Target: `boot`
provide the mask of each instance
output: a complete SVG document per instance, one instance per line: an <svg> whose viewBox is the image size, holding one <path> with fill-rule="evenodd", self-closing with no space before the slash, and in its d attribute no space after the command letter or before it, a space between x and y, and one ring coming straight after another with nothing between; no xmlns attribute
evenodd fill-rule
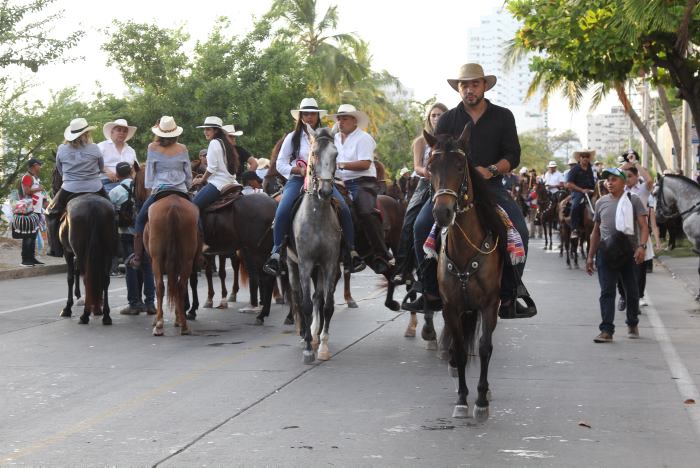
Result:
<svg viewBox="0 0 700 468"><path fill-rule="evenodd" d="M47 223L47 238L49 246L49 249L46 254L53 257L63 257L63 249L59 239L59 233L60 221L59 223L60 213L48 213L45 215Z"/></svg>
<svg viewBox="0 0 700 468"><path fill-rule="evenodd" d="M140 269L143 253L144 248L143 239L143 233L136 233L134 237L133 245L134 251L125 261L128 266L135 269Z"/></svg>

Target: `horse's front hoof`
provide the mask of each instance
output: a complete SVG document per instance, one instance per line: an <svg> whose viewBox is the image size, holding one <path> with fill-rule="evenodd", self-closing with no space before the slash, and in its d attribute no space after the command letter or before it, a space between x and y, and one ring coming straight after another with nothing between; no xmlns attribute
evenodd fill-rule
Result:
<svg viewBox="0 0 700 468"><path fill-rule="evenodd" d="M84 303L84 298L81 297L77 299L76 304L78 306L84 306L85 302Z"/></svg>
<svg viewBox="0 0 700 468"><path fill-rule="evenodd" d="M416 327L412 326L408 326L406 330L405 329L404 337L415 337L416 335Z"/></svg>
<svg viewBox="0 0 700 468"><path fill-rule="evenodd" d="M227 309L228 307L228 303L224 301L223 301L215 308L220 309Z"/></svg>
<svg viewBox="0 0 700 468"><path fill-rule="evenodd" d="M431 326L424 325L421 332L421 336L424 341L435 341L437 338L436 333L433 327Z"/></svg>
<svg viewBox="0 0 700 468"><path fill-rule="evenodd" d="M184 328L184 326L181 330L181 335L190 335L191 333L190 329L188 328Z"/></svg>
<svg viewBox="0 0 700 468"><path fill-rule="evenodd" d="M228 302L233 302L233 303L237 302L237 294L232 293L232 294L229 295L227 299Z"/></svg>
<svg viewBox="0 0 700 468"><path fill-rule="evenodd" d="M452 416L454 418L461 418L459 419L468 418L469 416L469 409L468 405L455 405Z"/></svg>
<svg viewBox="0 0 700 468"><path fill-rule="evenodd" d="M213 302L212 300L208 300L204 302L203 308L213 308Z"/></svg>
<svg viewBox="0 0 700 468"><path fill-rule="evenodd" d="M103 311L101 309L97 308L93 310L93 315L96 316L101 316L103 315Z"/></svg>
<svg viewBox="0 0 700 468"><path fill-rule="evenodd" d="M89 314L84 314L80 316L79 320L79 324L88 324L89 322Z"/></svg>
<svg viewBox="0 0 700 468"><path fill-rule="evenodd" d="M358 306L354 299L351 299L347 300L347 308L358 308Z"/></svg>
<svg viewBox="0 0 700 468"><path fill-rule="evenodd" d="M256 317L255 324L256 326L260 326L264 325L264 320L261 318Z"/></svg>
<svg viewBox="0 0 700 468"><path fill-rule="evenodd" d="M431 341L427 341L425 345L425 349L431 351L436 351L438 348L437 341L435 340L429 340Z"/></svg>
<svg viewBox="0 0 700 468"><path fill-rule="evenodd" d="M331 353L328 351L321 351L323 352L319 352L317 358L322 361L328 361L331 357Z"/></svg>
<svg viewBox="0 0 700 468"><path fill-rule="evenodd" d="M400 305L397 301L393 300L391 301L389 301L385 302L385 306L391 310L396 312L400 310Z"/></svg>
<svg viewBox="0 0 700 468"><path fill-rule="evenodd" d="M302 354L303 354L303 363L306 364L312 364L315 360L314 352L309 350L304 350Z"/></svg>
<svg viewBox="0 0 700 468"><path fill-rule="evenodd" d="M196 312L192 311L190 313L189 311L186 315L187 320L191 320L192 321L196 320L196 316L197 316Z"/></svg>
<svg viewBox="0 0 700 468"><path fill-rule="evenodd" d="M458 369L448 364L448 372L449 376L456 379L457 377L458 379Z"/></svg>
<svg viewBox="0 0 700 468"><path fill-rule="evenodd" d="M164 331L162 327L155 326L153 330L153 336L162 336L164 335Z"/></svg>
<svg viewBox="0 0 700 468"><path fill-rule="evenodd" d="M484 407L476 406L476 404L473 410L473 416L476 421L480 423L482 423L489 419L489 408L488 406Z"/></svg>
<svg viewBox="0 0 700 468"><path fill-rule="evenodd" d="M68 318L72 317L72 313L71 309L67 309L65 308L60 312L59 317Z"/></svg>
<svg viewBox="0 0 700 468"><path fill-rule="evenodd" d="M102 319L103 326L104 325L112 325L112 321L111 317L107 314L105 314Z"/></svg>

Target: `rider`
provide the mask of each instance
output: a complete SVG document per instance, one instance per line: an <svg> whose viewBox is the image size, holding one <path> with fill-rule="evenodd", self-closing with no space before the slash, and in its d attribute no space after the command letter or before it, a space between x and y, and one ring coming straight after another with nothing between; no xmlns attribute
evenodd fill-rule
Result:
<svg viewBox="0 0 700 468"><path fill-rule="evenodd" d="M198 206L201 217L205 209L218 198L224 186L236 183L236 174L238 170L238 160L237 155L223 128L223 122L219 117L209 116L205 120L203 125L196 128L203 128L205 137L209 142L207 153L207 168L203 175L196 177L192 183L196 185L202 185L206 183L201 190L199 190L194 198L193 203Z"/></svg>
<svg viewBox="0 0 700 468"><path fill-rule="evenodd" d="M103 185L108 193L120 183L116 170L116 165L120 162L127 162L132 168L136 160L136 154L133 148L126 142L133 137L137 129L135 126L129 126L125 119L118 119L114 121L106 123L103 127L103 133L105 140L99 143L98 146L103 155L104 161L104 168L101 177Z"/></svg>
<svg viewBox="0 0 700 468"><path fill-rule="evenodd" d="M572 167L568 174L566 187L571 191L571 239L575 239L579 236L577 230L582 221L583 211L583 205L585 196L593 193L595 186L594 176L590 162L595 155L595 151L588 150L574 152L574 159L578 160L578 164Z"/></svg>
<svg viewBox="0 0 700 468"><path fill-rule="evenodd" d="M72 120L64 132L65 142L58 147L56 155L56 168L62 179L61 189L56 193L46 212L46 218L48 226L48 237L50 249L48 255L56 257L63 257L63 250L59 238L59 229L60 219L64 212L68 201L78 194L89 193L96 193L108 199L108 196L102 185L101 176L104 166L103 156L98 146L92 142L91 131L97 127L89 126L85 118L77 118Z"/></svg>
<svg viewBox="0 0 700 468"><path fill-rule="evenodd" d="M178 136L182 134L183 129L177 125L172 116L162 116L159 120L158 124L151 129L155 136L154 141L148 145L145 178L145 188L151 192L140 209L135 222L134 253L127 260L127 264L133 268L140 268L143 251L143 234L148 218L149 207L154 203L156 194L165 191L178 191L186 194L192 183L192 174L188 151L185 145L178 142Z"/></svg>
<svg viewBox="0 0 700 468"><path fill-rule="evenodd" d="M373 163L376 144L373 138L364 130L369 124L369 117L363 112L358 110L350 104L341 104L337 113L331 116L337 121L339 131L335 136L335 144L338 150L337 167L336 175L340 176L352 198L360 223L373 251L370 266L377 274L384 274L392 268L394 260L385 243L382 222L375 212L377 201L378 188L376 167Z"/></svg>
<svg viewBox="0 0 700 468"><path fill-rule="evenodd" d="M314 129L320 128L322 118L328 111L320 109L314 98L303 98L298 109L289 111L296 122L295 130L289 133L284 139L276 161L276 168L280 175L288 179L283 191L282 197L277 208L273 228L273 251L264 266L264 272L277 276L280 272L280 249L291 228L291 213L296 200L302 193L302 187L304 182L311 143L307 128L307 125ZM347 248L350 253L351 272L359 272L365 268L365 264L355 250L352 217L348 207L338 190L334 186L333 195L340 205L340 223Z"/></svg>
<svg viewBox="0 0 700 468"><path fill-rule="evenodd" d="M552 194L556 193L560 190L564 188L565 179L562 173L558 169L557 163L553 160L548 162L547 171L543 177L543 181L547 190Z"/></svg>
<svg viewBox="0 0 700 468"><path fill-rule="evenodd" d="M480 64L471 63L460 66L458 78L447 80L454 90L458 91L462 99L461 103L441 117L435 131L435 135L448 134L457 137L462 133L467 123L472 123L470 143L470 157L478 173L487 180L499 205L505 210L522 239L524 247L527 251L529 235L527 225L520 209L502 183L503 174L507 174L520 163L520 147L514 117L510 110L493 104L484 97L484 93L493 87L498 79L493 75L485 75ZM422 265L425 257L423 245L431 230L434 220L432 214L433 198L429 197L418 216L414 227L416 256L423 276L423 295L415 301L404 305L405 310L420 312L426 309L430 311L440 310L442 306L438 293L436 263L431 261ZM534 306L524 307L515 299L522 297L529 299L525 294L517 296L517 287L524 270L524 262L513 267L505 260L501 282L501 306L498 314L503 318L523 318L537 314Z"/></svg>

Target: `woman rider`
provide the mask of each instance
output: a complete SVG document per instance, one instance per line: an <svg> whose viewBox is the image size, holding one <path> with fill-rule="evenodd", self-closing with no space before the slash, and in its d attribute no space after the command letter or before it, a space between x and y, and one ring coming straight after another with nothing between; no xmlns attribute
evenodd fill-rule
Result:
<svg viewBox="0 0 700 468"><path fill-rule="evenodd" d="M291 213L295 200L301 195L310 148L310 140L307 125L315 129L320 127L321 119L328 111L319 109L315 98L303 98L298 109L289 111L296 121L295 131L290 132L285 138L276 161L276 169L284 177L288 179L276 212L273 230L273 247L271 255L264 267L264 271L269 274L278 275L280 271L280 249L291 228ZM361 271L366 266L355 250L354 243L354 230L350 210L338 190L334 187L333 196L340 204L340 222L345 242L351 258L351 272Z"/></svg>
<svg viewBox="0 0 700 468"><path fill-rule="evenodd" d="M162 116L157 125L151 129L155 136L154 141L148 145L145 178L145 188L150 192L149 196L143 204L136 218L135 223L134 252L126 262L134 268L140 268L143 252L143 234L148 218L148 210L155 200L156 193L167 191L179 191L186 194L192 183L192 174L188 151L186 146L178 142L178 136L182 134L183 129L177 125L172 116Z"/></svg>
<svg viewBox="0 0 700 468"><path fill-rule="evenodd" d="M85 118L77 118L72 120L64 132L65 142L58 147L56 155L56 168L62 179L61 189L57 192L47 210L46 217L48 225L48 237L50 248L48 255L59 257L63 256L63 251L59 238L59 221L65 210L67 204L76 194L89 193L96 193L108 199L107 194L103 188L101 180L101 174L104 168L104 159L99 147L92 142L91 131L97 127L89 126Z"/></svg>

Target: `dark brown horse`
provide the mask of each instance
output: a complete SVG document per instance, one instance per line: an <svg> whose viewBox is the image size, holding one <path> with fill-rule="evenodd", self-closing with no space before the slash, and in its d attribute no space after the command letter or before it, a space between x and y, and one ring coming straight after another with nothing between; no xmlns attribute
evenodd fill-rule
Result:
<svg viewBox="0 0 700 468"><path fill-rule="evenodd" d="M543 181L539 180L536 185L537 209L536 218L542 227L544 234L544 250L553 250L553 232L554 228L557 224L558 218L558 205L561 197L558 196L558 193L564 193L563 191L555 193L551 193L546 187Z"/></svg>
<svg viewBox="0 0 700 468"><path fill-rule="evenodd" d="M468 360L477 341L477 326L481 324L478 350L481 366L473 417L478 421L487 420L489 413L489 386L487 377L489 363L492 352L492 335L497 323L501 274L505 250L505 238L504 226L496 211L496 205L490 196L489 187L472 166L469 157L469 140L472 124L468 124L457 141L450 135L434 136L424 131L424 137L432 149L428 163L434 195L433 215L438 227L443 229L442 243L438 259L438 282L442 300L445 325L443 332L443 343L448 345L451 366L456 368L458 380L458 398L452 417L463 418L468 416L467 396L468 392L465 377Z"/></svg>
<svg viewBox="0 0 700 468"><path fill-rule="evenodd" d="M201 241L197 232L198 210L196 206L180 195L172 194L159 199L151 205L148 211L148 221L144 233L144 244L150 257L156 285L157 312L153 335L162 336L164 332L163 309L163 300L165 292L164 274L168 276L167 293L169 307L175 310L176 318L175 325L180 327L182 335L190 334L185 313L185 294L194 263L201 249Z"/></svg>

